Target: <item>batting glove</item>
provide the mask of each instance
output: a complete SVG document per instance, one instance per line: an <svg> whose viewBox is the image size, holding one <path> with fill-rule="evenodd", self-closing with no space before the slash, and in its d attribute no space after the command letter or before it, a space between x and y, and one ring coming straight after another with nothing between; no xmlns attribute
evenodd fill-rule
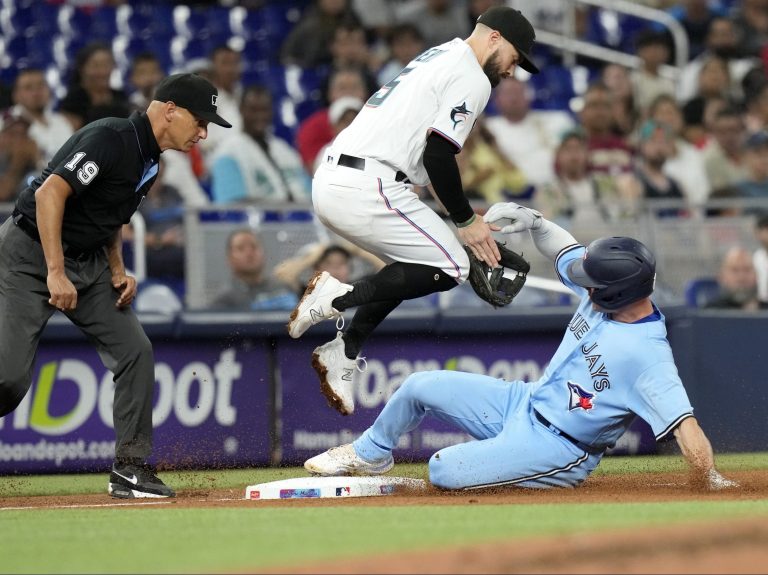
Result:
<svg viewBox="0 0 768 575"><path fill-rule="evenodd" d="M521 206L513 202L506 203L498 203L491 206L484 216L484 221L489 224L505 220L509 220L509 224L502 227L500 231L505 234L521 232L528 230L536 230L540 228L542 224L542 214L536 210Z"/></svg>

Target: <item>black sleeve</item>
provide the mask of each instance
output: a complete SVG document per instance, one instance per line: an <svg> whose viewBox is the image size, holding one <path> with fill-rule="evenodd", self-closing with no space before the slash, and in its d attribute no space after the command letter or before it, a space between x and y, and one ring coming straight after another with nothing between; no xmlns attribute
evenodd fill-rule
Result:
<svg viewBox="0 0 768 575"><path fill-rule="evenodd" d="M120 164L125 152L123 140L113 129L104 126L96 128L88 129L74 144L68 153L52 171L64 179L73 189L75 194L79 195L88 189L89 185L110 172Z"/></svg>
<svg viewBox="0 0 768 575"><path fill-rule="evenodd" d="M423 156L423 162L437 196L448 212L452 220L456 223L461 223L470 219L475 214L463 192L459 169L455 157L459 150L448 140L433 132L429 135Z"/></svg>

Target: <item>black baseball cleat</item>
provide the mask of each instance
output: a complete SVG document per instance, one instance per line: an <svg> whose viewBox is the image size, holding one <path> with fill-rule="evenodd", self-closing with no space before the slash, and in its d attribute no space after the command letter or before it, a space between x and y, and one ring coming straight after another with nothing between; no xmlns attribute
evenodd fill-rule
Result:
<svg viewBox="0 0 768 575"><path fill-rule="evenodd" d="M175 491L164 484L162 480L158 478L153 467L147 464L135 464L115 462L112 467L108 487L108 492L112 497L121 498L162 498L175 497Z"/></svg>

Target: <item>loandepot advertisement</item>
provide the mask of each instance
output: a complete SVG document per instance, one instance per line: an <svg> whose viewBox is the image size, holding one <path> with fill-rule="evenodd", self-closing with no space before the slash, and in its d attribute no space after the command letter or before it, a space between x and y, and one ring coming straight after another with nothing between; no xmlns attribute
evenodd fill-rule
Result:
<svg viewBox="0 0 768 575"><path fill-rule="evenodd" d="M270 418L270 387L267 357L263 342L225 348L216 342L195 341L155 344L154 451L151 461L182 466L211 466L268 463L271 451L269 432ZM107 470L114 456L114 437L112 408L114 392L113 374L104 368L95 349L86 343L41 345L36 361L32 387L19 407L12 413L0 419L0 473Z"/></svg>

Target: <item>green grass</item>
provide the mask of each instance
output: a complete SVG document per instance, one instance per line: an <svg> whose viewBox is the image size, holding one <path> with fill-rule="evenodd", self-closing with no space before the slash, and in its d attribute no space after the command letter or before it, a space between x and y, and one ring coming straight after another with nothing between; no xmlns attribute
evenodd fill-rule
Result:
<svg viewBox="0 0 768 575"><path fill-rule="evenodd" d="M19 511L2 512L3 535L0 539L1 571L12 573L54 572L69 573L114 572L206 572L263 569L320 560L471 543L500 539L626 528L635 525L666 525L680 521L721 520L730 517L768 515L768 501L727 501L675 503L484 506L353 507L202 509L78 509L25 512Z"/></svg>
<svg viewBox="0 0 768 575"><path fill-rule="evenodd" d="M243 571L413 549L435 548L493 540L573 533L589 533L643 525L666 525L678 522L716 520L748 516L768 516L768 499L751 500L644 503L588 503L509 505L362 507L339 505L324 507L274 507L252 506L198 509L166 507L148 507L32 510L0 510L0 573L186 572ZM106 474L0 477L0 496L105 492ZM163 473L162 477L178 489L234 488L238 493L248 484L302 475L298 468ZM681 457L606 457L596 474L636 473L685 470ZM721 470L768 469L768 453L718 456L716 461ZM427 467L420 465L397 465L394 474L424 478Z"/></svg>

